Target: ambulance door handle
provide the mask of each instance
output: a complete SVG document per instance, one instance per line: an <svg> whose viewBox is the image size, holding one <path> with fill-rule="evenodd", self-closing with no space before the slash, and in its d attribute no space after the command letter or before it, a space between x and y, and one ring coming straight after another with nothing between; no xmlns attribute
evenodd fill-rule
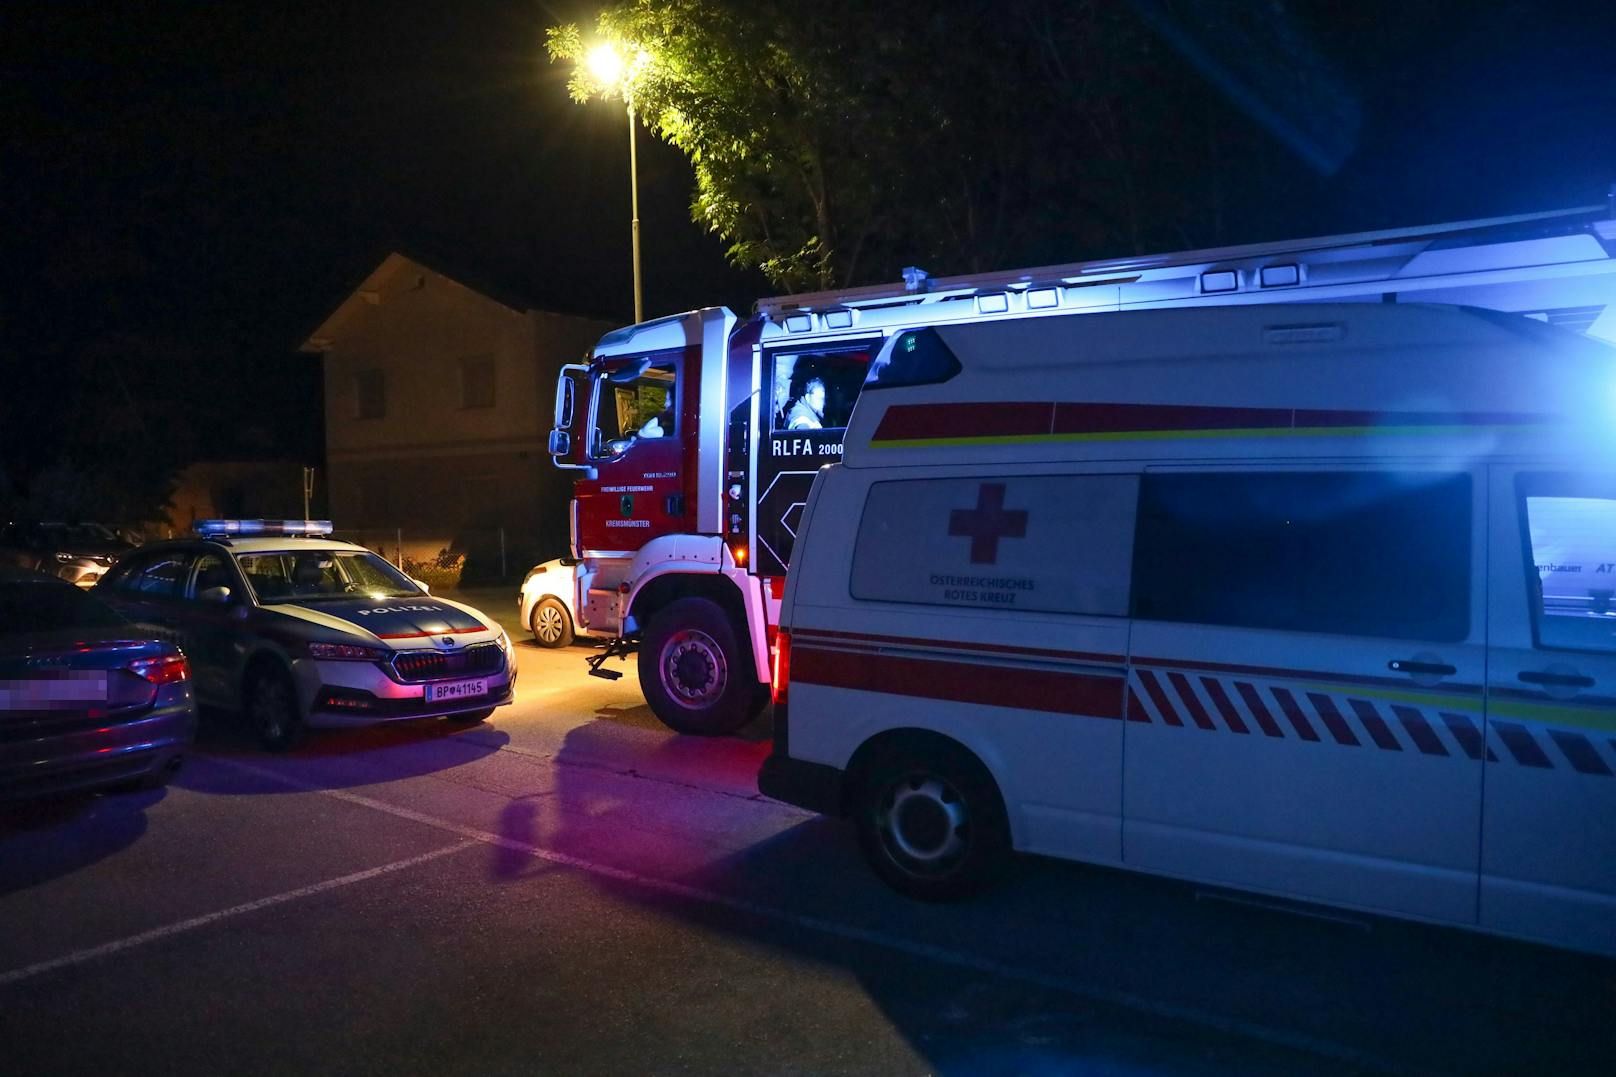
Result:
<svg viewBox="0 0 1616 1077"><path fill-rule="evenodd" d="M1456 667L1444 663L1409 660L1392 660L1387 663L1390 670L1403 673L1448 676L1457 673Z"/></svg>
<svg viewBox="0 0 1616 1077"><path fill-rule="evenodd" d="M1593 687L1595 683L1594 679L1585 675L1534 671L1523 671L1518 674L1518 680L1525 683L1542 686L1586 688Z"/></svg>

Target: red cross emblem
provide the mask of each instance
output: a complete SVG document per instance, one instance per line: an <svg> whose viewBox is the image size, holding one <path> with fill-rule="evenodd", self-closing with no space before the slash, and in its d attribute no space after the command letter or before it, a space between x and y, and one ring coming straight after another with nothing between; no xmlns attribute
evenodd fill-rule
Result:
<svg viewBox="0 0 1616 1077"><path fill-rule="evenodd" d="M1003 483L982 483L979 488L978 502L975 509L956 509L951 511L948 535L969 537L971 541L970 561L974 564L996 564L999 539L1004 538L1025 538L1028 513L1024 510L1004 510L1006 487Z"/></svg>

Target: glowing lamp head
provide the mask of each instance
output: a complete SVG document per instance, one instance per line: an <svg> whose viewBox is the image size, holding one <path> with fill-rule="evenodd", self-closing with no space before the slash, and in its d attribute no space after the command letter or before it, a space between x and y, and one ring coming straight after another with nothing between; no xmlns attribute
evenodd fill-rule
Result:
<svg viewBox="0 0 1616 1077"><path fill-rule="evenodd" d="M609 90L617 86L623 77L624 69L623 59L615 47L608 43L602 43L591 50L587 55L586 64L592 76L605 88Z"/></svg>

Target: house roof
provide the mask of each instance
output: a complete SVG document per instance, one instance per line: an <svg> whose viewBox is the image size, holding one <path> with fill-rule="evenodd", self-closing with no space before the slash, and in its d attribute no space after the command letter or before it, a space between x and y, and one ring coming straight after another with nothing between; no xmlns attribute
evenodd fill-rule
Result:
<svg viewBox="0 0 1616 1077"><path fill-rule="evenodd" d="M322 353L329 350L332 341L346 321L364 306L374 303L376 294L390 282L409 273L431 273L486 298L519 314L531 309L528 303L483 287L475 287L411 255L395 250L388 253L381 261L301 343L298 350L307 353Z"/></svg>

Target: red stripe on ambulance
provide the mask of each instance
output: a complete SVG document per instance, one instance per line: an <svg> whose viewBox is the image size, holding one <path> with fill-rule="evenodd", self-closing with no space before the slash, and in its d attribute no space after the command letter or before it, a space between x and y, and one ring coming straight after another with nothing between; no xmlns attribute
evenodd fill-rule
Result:
<svg viewBox="0 0 1616 1077"><path fill-rule="evenodd" d="M793 637L791 678L794 686L809 684L848 689L871 690L914 697L1120 720L1123 716L1124 678L1120 673L1108 675L1007 668L961 662L829 649L802 645L800 636Z"/></svg>

